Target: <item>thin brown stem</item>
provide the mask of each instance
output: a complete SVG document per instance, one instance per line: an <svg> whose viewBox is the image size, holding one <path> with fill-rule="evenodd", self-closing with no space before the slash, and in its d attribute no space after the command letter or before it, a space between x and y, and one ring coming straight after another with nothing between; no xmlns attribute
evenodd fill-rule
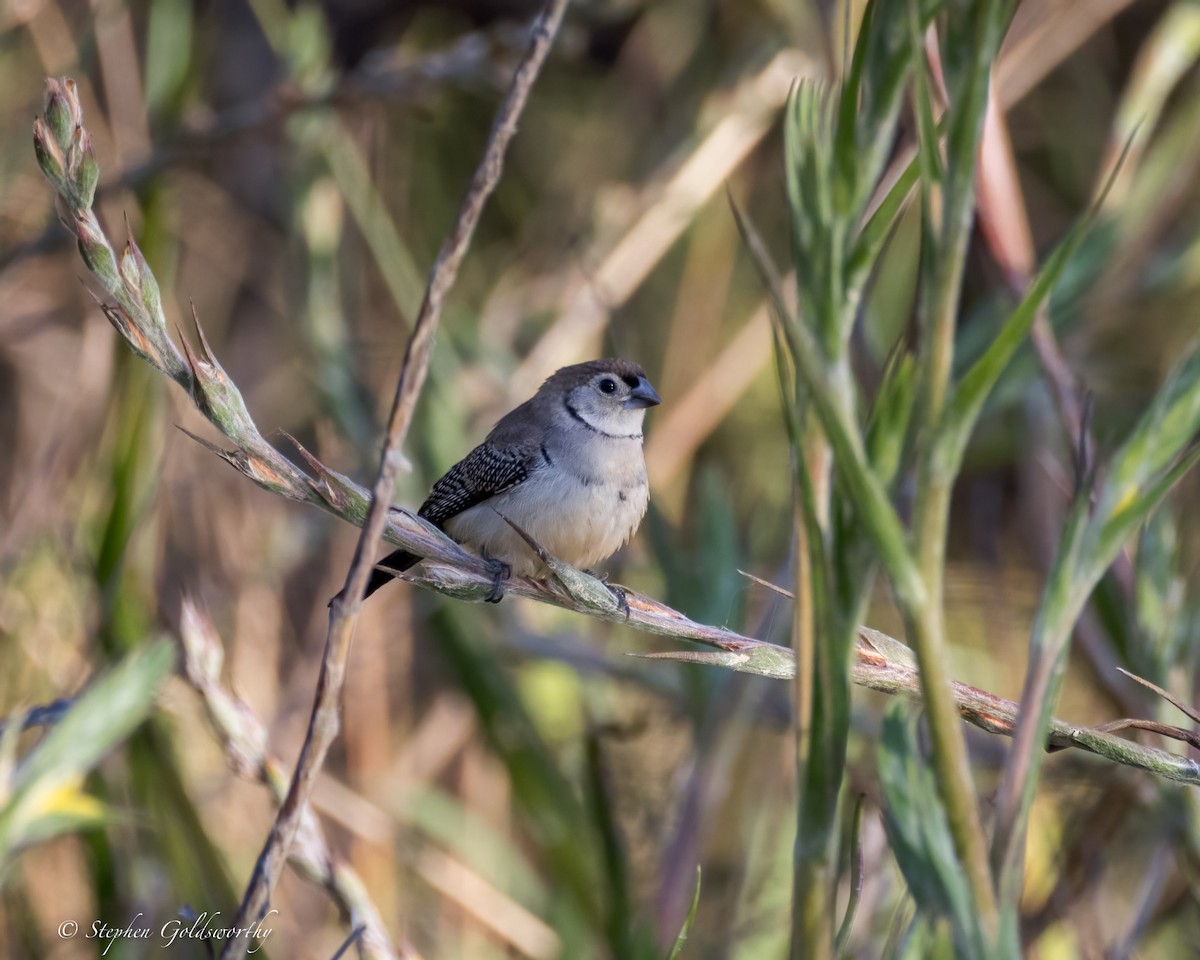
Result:
<svg viewBox="0 0 1200 960"><path fill-rule="evenodd" d="M183 673L202 699L207 714L233 770L266 785L277 802L283 802L289 785L279 762L267 751L267 729L251 707L228 689L220 680L224 651L212 622L190 598L183 598L179 632L183 651ZM407 944L394 948L380 915L355 871L331 851L312 805L305 805L297 838L288 858L294 870L326 890L349 926L356 930L362 959L373 960L419 960L417 953Z"/></svg>
<svg viewBox="0 0 1200 960"><path fill-rule="evenodd" d="M290 787L266 841L233 926L241 932L227 943L222 957L231 960L244 954L252 925L264 914L284 865L320 769L339 729L340 698L357 617L377 547L384 529L402 457L400 451L409 430L416 402L427 374L433 339L446 297L451 290L485 204L500 179L505 153L516 131L517 123L563 18L568 0L550 0L531 28L529 45L496 116L488 144L454 223L433 266L426 292L408 344L393 400L378 475L372 490L371 503L343 589L331 605L325 652L305 742Z"/></svg>

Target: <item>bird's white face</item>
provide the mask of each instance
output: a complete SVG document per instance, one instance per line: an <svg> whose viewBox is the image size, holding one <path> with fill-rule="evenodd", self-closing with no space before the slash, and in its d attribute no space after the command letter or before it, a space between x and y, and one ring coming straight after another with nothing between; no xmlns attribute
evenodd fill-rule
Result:
<svg viewBox="0 0 1200 960"><path fill-rule="evenodd" d="M566 398L569 411L594 430L613 437L631 438L640 436L646 408L657 404L661 401L646 377L633 374L602 371L570 390Z"/></svg>

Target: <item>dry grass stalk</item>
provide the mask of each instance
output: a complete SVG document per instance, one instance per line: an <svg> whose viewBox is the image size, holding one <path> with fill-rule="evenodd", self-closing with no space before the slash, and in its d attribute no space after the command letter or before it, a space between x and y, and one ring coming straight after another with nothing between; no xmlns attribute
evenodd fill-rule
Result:
<svg viewBox="0 0 1200 960"><path fill-rule="evenodd" d="M432 269L425 297L408 343L391 410L380 465L366 516L343 590L332 603L325 652L307 735L292 782L261 854L234 926L245 930L265 912L320 769L339 728L340 697L361 600L385 525L402 458L401 451L429 364L434 336L446 296L452 287L485 204L499 180L507 147L515 134L518 120L563 19L568 0L551 0L533 24L528 47L497 114L489 141L458 215ZM245 952L246 933L228 942L222 955L228 960Z"/></svg>

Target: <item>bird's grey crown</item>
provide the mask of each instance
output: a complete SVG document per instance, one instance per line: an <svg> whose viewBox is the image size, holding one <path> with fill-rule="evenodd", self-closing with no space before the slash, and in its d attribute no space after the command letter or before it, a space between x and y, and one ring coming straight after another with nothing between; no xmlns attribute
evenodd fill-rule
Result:
<svg viewBox="0 0 1200 960"><path fill-rule="evenodd" d="M601 373L609 373L620 378L631 387L636 385L639 380L646 380L645 370L637 363L619 358L606 358L577 364L559 369L545 381L539 392L561 388L565 389L588 382L594 376Z"/></svg>

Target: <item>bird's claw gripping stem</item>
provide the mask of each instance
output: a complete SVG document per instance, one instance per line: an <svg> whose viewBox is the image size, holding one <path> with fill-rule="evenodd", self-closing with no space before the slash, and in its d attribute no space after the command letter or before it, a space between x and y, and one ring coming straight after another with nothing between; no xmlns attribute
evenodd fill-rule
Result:
<svg viewBox="0 0 1200 960"><path fill-rule="evenodd" d="M617 603L618 610L622 612L626 620L630 620L630 609L627 597L626 591L620 587L603 581L605 585L615 599Z"/></svg>
<svg viewBox="0 0 1200 960"><path fill-rule="evenodd" d="M503 583L512 576L512 569L511 565L495 558L485 555L484 558L488 565L493 578L492 592L485 598L485 602L496 604L502 600L504 594Z"/></svg>
<svg viewBox="0 0 1200 960"><path fill-rule="evenodd" d="M626 590L609 582L608 572L600 572L593 570L583 571L601 582L613 597L617 604L617 608L624 616L627 621L630 617L630 610Z"/></svg>

